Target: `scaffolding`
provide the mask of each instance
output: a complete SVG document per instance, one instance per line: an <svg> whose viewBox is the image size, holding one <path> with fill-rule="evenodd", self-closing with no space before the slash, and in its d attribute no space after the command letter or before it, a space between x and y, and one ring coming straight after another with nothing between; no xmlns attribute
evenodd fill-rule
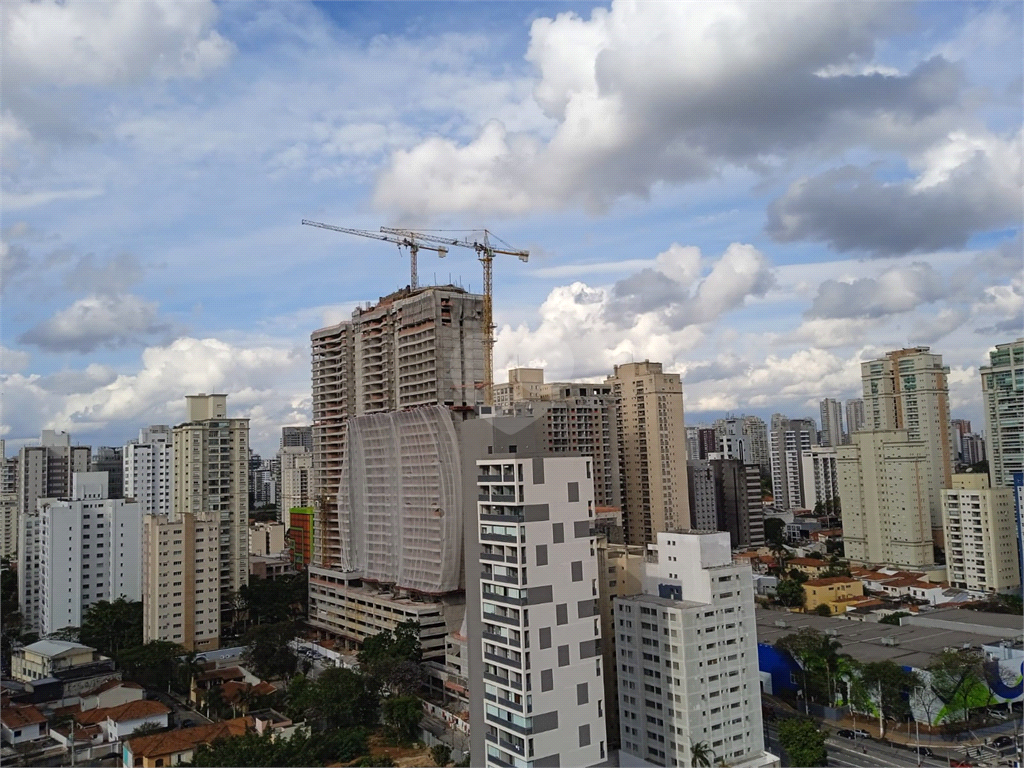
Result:
<svg viewBox="0 0 1024 768"><path fill-rule="evenodd" d="M442 594L460 589L462 562L462 482L458 439L451 410L442 406L428 406L400 412L379 413L353 418L348 421L348 445L342 466L341 485L338 496L338 523L341 543L341 569L358 573L365 579L428 594Z"/></svg>

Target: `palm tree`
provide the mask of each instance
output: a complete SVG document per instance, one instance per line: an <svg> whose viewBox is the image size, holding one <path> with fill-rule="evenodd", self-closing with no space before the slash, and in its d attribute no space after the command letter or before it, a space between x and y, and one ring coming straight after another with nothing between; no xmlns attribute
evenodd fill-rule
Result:
<svg viewBox="0 0 1024 768"><path fill-rule="evenodd" d="M711 768L714 752L705 741L699 742L691 742L690 748L691 756L691 764L692 768Z"/></svg>

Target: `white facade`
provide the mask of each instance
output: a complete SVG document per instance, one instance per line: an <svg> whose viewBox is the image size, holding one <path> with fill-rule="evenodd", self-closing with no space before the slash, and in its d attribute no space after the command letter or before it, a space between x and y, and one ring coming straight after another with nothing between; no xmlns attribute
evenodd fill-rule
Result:
<svg viewBox="0 0 1024 768"><path fill-rule="evenodd" d="M777 757L764 751L752 578L749 565L732 563L729 535L725 533L672 532L659 534L657 544L650 547L657 560L647 563L643 594L615 599L615 616L620 734L620 766L691 766L691 746L700 742L713 751L715 760L746 768L780 765Z"/></svg>
<svg viewBox="0 0 1024 768"><path fill-rule="evenodd" d="M313 506L312 484L313 480L313 453L303 445L281 447L278 453L280 469L280 488L279 518L282 522L288 519L288 513L292 508Z"/></svg>
<svg viewBox="0 0 1024 768"><path fill-rule="evenodd" d="M999 345L990 353L990 365L981 367L982 389L984 398L990 472L993 486L1013 487L1013 473L1024 471L1024 338L1019 338L1015 342Z"/></svg>
<svg viewBox="0 0 1024 768"><path fill-rule="evenodd" d="M775 507L786 510L806 507L807 503L803 496L802 469L802 455L816 444L816 429L813 421L806 419L788 419L776 413L772 420L772 429L770 434L771 470Z"/></svg>
<svg viewBox="0 0 1024 768"><path fill-rule="evenodd" d="M804 503L812 509L819 503L824 503L840 496L838 484L837 456L835 447L814 446L802 454L802 472L803 494Z"/></svg>
<svg viewBox="0 0 1024 768"><path fill-rule="evenodd" d="M850 436L857 431L861 431L866 428L864 400L860 398L847 400L845 404L847 430L846 443L850 443Z"/></svg>
<svg viewBox="0 0 1024 768"><path fill-rule="evenodd" d="M942 493L944 531L947 565L947 580L954 587L985 592L1012 592L1020 589L1019 558L1013 494L1012 488L990 488L987 474L954 474L952 480L952 489L944 489Z"/></svg>
<svg viewBox="0 0 1024 768"><path fill-rule="evenodd" d="M478 461L478 540L481 569L479 615L483 630L477 641L482 647L484 689L483 722L472 721L473 734L483 731L485 750L481 764L498 768L528 768L534 765L589 766L607 759L595 540L590 534L593 511L592 468L589 458L551 457L526 459L510 454Z"/></svg>
<svg viewBox="0 0 1024 768"><path fill-rule="evenodd" d="M83 614L94 604L103 600L112 601L122 596L135 602L142 599L140 558L142 515L137 503L120 499L107 499L107 473L75 473L72 499L39 499L35 513L23 517L22 542L25 555L19 562L20 573L25 574L20 600L25 630L47 635L69 626L81 626Z"/></svg>
<svg viewBox="0 0 1024 768"><path fill-rule="evenodd" d="M138 440L129 442L124 448L123 454L124 472L124 496L136 500L144 514L169 514L172 508L173 490L173 442L171 428L165 425L153 425L140 430Z"/></svg>

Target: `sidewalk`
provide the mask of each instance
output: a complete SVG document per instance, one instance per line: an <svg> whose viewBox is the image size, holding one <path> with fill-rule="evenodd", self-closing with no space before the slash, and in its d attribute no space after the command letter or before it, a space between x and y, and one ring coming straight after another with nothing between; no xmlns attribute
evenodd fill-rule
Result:
<svg viewBox="0 0 1024 768"><path fill-rule="evenodd" d="M942 735L934 735L921 732L919 740L912 724L908 731L906 723L895 723L887 720L884 740L906 746L917 745L950 749L985 746L996 735L1014 735L1014 723L1010 721L999 725L986 727L983 734L970 731L961 734L959 738L952 738ZM845 717L838 721L825 721L837 728L858 728L869 732L873 738L880 739L877 719Z"/></svg>

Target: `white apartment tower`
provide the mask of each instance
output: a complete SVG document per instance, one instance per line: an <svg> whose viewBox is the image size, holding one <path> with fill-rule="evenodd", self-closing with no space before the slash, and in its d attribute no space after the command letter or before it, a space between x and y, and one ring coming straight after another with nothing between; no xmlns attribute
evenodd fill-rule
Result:
<svg viewBox="0 0 1024 768"><path fill-rule="evenodd" d="M491 446L492 453L476 462L478 494L473 554L467 554L467 568L480 574L469 622L470 651L472 751L482 765L497 767L541 765L586 766L602 763L607 757L596 541L591 530L593 513L592 464L588 457L545 457L542 446L533 446L533 456L524 456L530 446Z"/></svg>
<svg viewBox="0 0 1024 768"><path fill-rule="evenodd" d="M325 568L340 561L342 545L337 515L337 497L345 451L348 418L430 405L472 409L482 397L484 358L483 297L451 285L411 290L407 288L380 299L376 305L354 310L351 320L312 332L313 458L314 497L321 512L315 529L319 538L314 547L314 560Z"/></svg>
<svg viewBox="0 0 1024 768"><path fill-rule="evenodd" d="M845 404L847 431L846 442L849 443L851 435L856 432L864 430L866 427L864 400L860 398L847 400Z"/></svg>
<svg viewBox="0 0 1024 768"><path fill-rule="evenodd" d="M993 487L1013 487L1013 473L1024 471L1024 338L1018 338L1015 342L997 345L990 353L990 365L980 368L985 409L990 475Z"/></svg>
<svg viewBox="0 0 1024 768"><path fill-rule="evenodd" d="M23 517L19 546L20 604L24 630L45 636L69 626L81 627L83 614L95 603L120 597L135 601L142 600L140 551L142 536L142 514L138 504L129 500L107 498L108 478L105 472L74 473L72 494L66 499L38 499L36 510Z"/></svg>
<svg viewBox="0 0 1024 768"><path fill-rule="evenodd" d="M278 454L280 469L280 488L279 519L283 522L289 519L288 513L291 508L312 506L313 498L312 493L313 453L303 445L280 447Z"/></svg>
<svg viewBox="0 0 1024 768"><path fill-rule="evenodd" d="M156 514L169 515L172 509L174 471L173 460L173 442L171 428L165 425L152 425L139 431L139 439L130 441L123 449L124 472L124 496L138 502L144 514Z"/></svg>
<svg viewBox="0 0 1024 768"><path fill-rule="evenodd" d="M820 502L828 513L830 510L829 503L836 499L841 500L838 481L837 452L834 447L813 446L802 454L802 475L804 504L813 509Z"/></svg>
<svg viewBox="0 0 1024 768"><path fill-rule="evenodd" d="M648 546L656 559L645 566L644 593L615 599L615 614L621 766L691 766L693 744L702 743L720 760L735 768L766 768L779 765L778 758L764 750L752 579L749 565L732 563L729 534L683 531L658 533L657 544Z"/></svg>
<svg viewBox="0 0 1024 768"><path fill-rule="evenodd" d="M944 534L947 564L947 579L953 587L983 592L1001 593L1018 592L1021 586L1016 522L1014 512L1014 494L1012 488L990 488L987 475L974 473L952 475L952 488L942 490Z"/></svg>
<svg viewBox="0 0 1024 768"><path fill-rule="evenodd" d="M654 541L657 532L682 527L691 527L686 470L686 453L682 386L679 374L664 373L661 364L644 361L615 366L613 375L607 378L617 402L616 430L618 437L624 525L627 544L639 544Z"/></svg>
<svg viewBox="0 0 1024 768"><path fill-rule="evenodd" d="M832 398L825 398L820 403L821 445L831 447L835 447L843 444L842 409L840 401Z"/></svg>
<svg viewBox="0 0 1024 768"><path fill-rule="evenodd" d="M763 472L770 471L770 443L767 424L760 418L756 416L744 416L744 429L750 449L750 457L745 460L748 464L752 463L760 466Z"/></svg>
<svg viewBox="0 0 1024 768"><path fill-rule="evenodd" d="M922 491L926 496L932 528L942 531L941 490L949 487L954 461L954 448L950 420L947 368L943 366L941 355L930 353L927 346L890 351L884 358L863 362L861 366L867 430L906 430L908 440L924 444L927 448L927 470Z"/></svg>
<svg viewBox="0 0 1024 768"><path fill-rule="evenodd" d="M811 419L789 419L779 414L774 414L772 418L772 427L770 435L771 467L774 501L774 506L786 510L806 507L807 501L803 498L802 463L803 454L816 444L816 427Z"/></svg>
<svg viewBox="0 0 1024 768"><path fill-rule="evenodd" d="M921 491L927 486L931 469L931 446L921 441L909 441L907 430L868 430L851 434L851 444L836 449L836 460L842 511L842 523L846 557L855 562L870 564L886 564L907 568L928 568L934 563L932 528L927 495Z"/></svg>

